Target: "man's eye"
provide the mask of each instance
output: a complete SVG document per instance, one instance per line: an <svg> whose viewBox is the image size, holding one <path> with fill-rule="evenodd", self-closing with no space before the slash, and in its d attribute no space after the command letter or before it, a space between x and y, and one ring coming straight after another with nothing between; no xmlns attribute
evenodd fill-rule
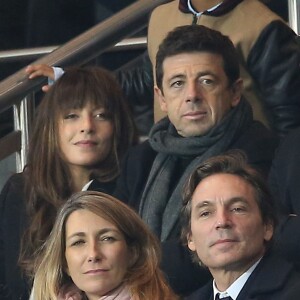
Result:
<svg viewBox="0 0 300 300"><path fill-rule="evenodd" d="M204 78L200 80L201 84L206 85L212 85L213 84L213 80L205 78Z"/></svg>
<svg viewBox="0 0 300 300"><path fill-rule="evenodd" d="M244 212L245 212L245 208L241 207L235 207L231 209L233 210L231 211L239 213Z"/></svg>
<svg viewBox="0 0 300 300"><path fill-rule="evenodd" d="M203 211L199 213L200 218L204 218L209 216L211 213L210 211Z"/></svg>
<svg viewBox="0 0 300 300"><path fill-rule="evenodd" d="M183 81L176 81L172 83L171 82L171 87L181 87L183 85Z"/></svg>

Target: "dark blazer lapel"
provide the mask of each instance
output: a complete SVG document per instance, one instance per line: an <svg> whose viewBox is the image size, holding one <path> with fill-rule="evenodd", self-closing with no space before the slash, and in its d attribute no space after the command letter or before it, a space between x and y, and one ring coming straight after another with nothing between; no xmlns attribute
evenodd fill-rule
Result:
<svg viewBox="0 0 300 300"><path fill-rule="evenodd" d="M88 188L89 191L96 191L106 193L112 195L113 191L114 193L115 185L116 181L105 182L101 182L95 179L94 179Z"/></svg>
<svg viewBox="0 0 300 300"><path fill-rule="evenodd" d="M256 299L257 295L262 295L265 293L270 293L281 288L285 283L283 279L288 277L289 273L292 272L292 268L290 264L285 261L278 258L271 254L267 254L260 262L247 281L240 293L237 299L238 300ZM276 271L274 270L274 266L276 266Z"/></svg>
<svg viewBox="0 0 300 300"><path fill-rule="evenodd" d="M213 289L212 282L213 282L212 280L209 282L201 288L196 291L185 299L186 300L213 300Z"/></svg>

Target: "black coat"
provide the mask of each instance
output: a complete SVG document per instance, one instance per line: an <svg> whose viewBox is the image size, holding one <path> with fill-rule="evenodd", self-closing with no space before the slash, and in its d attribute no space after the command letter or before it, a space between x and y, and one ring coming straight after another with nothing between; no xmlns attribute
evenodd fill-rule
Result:
<svg viewBox="0 0 300 300"><path fill-rule="evenodd" d="M162 244L163 252L162 269L166 273L172 288L179 294L187 294L198 288L205 283L211 278L208 271L201 268L195 265L191 262L190 255L185 247L182 247L179 238L180 227L178 223L178 231L176 239L168 240ZM122 168L121 175L117 183L117 187L114 195L138 211L140 201L148 176L157 153L150 146L148 141L147 141L131 149L125 158ZM277 140L271 132L264 127L261 123L254 121L244 133L228 150L235 149L243 150L247 155L249 163L267 176L275 150L277 146Z"/></svg>
<svg viewBox="0 0 300 300"><path fill-rule="evenodd" d="M246 282L236 300L286 300L299 299L300 291L300 274L294 270L293 266L281 258L267 254L261 261ZM212 281L194 293L190 296L185 299L187 300L213 300L213 290Z"/></svg>
<svg viewBox="0 0 300 300"><path fill-rule="evenodd" d="M22 173L14 175L8 180L0 194L0 300L27 300L29 297L29 290L27 282L23 277L17 264L20 248L20 240L27 222L26 217L24 195L24 178ZM88 190L94 190L104 192L111 194L115 186L115 182L101 183L97 181L93 181Z"/></svg>
<svg viewBox="0 0 300 300"><path fill-rule="evenodd" d="M300 128L292 131L281 143L277 151L270 171L269 182L272 193L281 213L280 223L277 231L276 248L282 254L289 260L297 264L297 266L300 270L300 235L299 231L300 225L300 148ZM288 216L291 214L297 215L299 217L292 216Z"/></svg>

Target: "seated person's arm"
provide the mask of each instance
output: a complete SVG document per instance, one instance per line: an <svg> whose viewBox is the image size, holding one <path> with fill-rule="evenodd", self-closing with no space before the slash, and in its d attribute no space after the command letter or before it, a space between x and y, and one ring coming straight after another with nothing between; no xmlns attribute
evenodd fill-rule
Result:
<svg viewBox="0 0 300 300"><path fill-rule="evenodd" d="M37 77L42 76L48 77L48 85L43 86L42 89L45 92L47 92L52 84L53 84L53 82L57 80L63 75L64 71L62 68L58 67L52 67L48 65L44 64L41 64L37 65L29 65L25 70L26 74L28 74L28 79L33 79Z"/></svg>

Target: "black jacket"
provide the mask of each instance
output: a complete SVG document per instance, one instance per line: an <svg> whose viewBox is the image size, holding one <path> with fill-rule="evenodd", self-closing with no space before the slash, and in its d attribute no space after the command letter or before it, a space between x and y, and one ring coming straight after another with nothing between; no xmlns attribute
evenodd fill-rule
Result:
<svg viewBox="0 0 300 300"><path fill-rule="evenodd" d="M294 270L293 266L281 258L267 254L261 261L246 282L236 300L284 300L299 299L300 291L300 274ZM213 300L213 290L212 281L194 293L190 296L185 299L187 300Z"/></svg>
<svg viewBox="0 0 300 300"><path fill-rule="evenodd" d="M277 230L277 236L275 245L278 251L284 255L289 260L296 264L300 270L300 235L299 231L300 225L300 203L299 199L300 193L300 186L299 182L300 174L300 128L294 130L283 140L278 148L270 171L269 182L272 193L281 213L280 218L280 223Z"/></svg>
<svg viewBox="0 0 300 300"><path fill-rule="evenodd" d="M162 269L166 273L172 288L179 294L185 294L189 293L205 283L210 277L209 272L195 265L191 260L188 250L182 246L178 238L180 229L179 223L178 228L177 237L162 243L163 252ZM148 176L157 153L150 146L148 141L147 141L131 149L125 158L120 177L117 182L117 187L114 195L138 211L140 201ZM249 163L261 171L267 176L275 150L277 146L277 139L260 123L255 120L248 129L228 150L233 149L239 149L244 151L248 157Z"/></svg>

